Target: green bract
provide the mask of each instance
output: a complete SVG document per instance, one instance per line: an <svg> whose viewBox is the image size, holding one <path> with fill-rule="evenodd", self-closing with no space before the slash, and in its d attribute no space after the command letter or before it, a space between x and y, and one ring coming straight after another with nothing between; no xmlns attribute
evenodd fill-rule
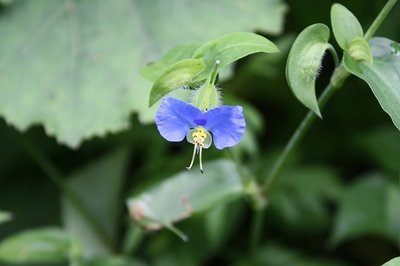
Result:
<svg viewBox="0 0 400 266"><path fill-rule="evenodd" d="M149 106L151 106L168 93L183 86L190 86L204 80L209 79L214 65L218 59L220 69L232 62L253 53L261 52L270 53L279 52L279 49L271 42L267 39L259 35L248 32L239 32L225 35L219 38L212 40L201 45L195 44L182 45L174 48L159 62L145 67L142 72L149 80L154 79L155 74L164 71L161 75L155 82L150 93L150 97ZM210 84L214 84L215 76ZM168 63L174 64L171 66L167 66ZM188 56L192 58L184 58Z"/></svg>
<svg viewBox="0 0 400 266"><path fill-rule="evenodd" d="M213 71L212 72L209 76L204 84L197 90L193 99L193 105L194 105L199 108L203 112L216 107L219 105L220 100L219 93L215 85L215 81L218 73L218 67L221 61L217 60L214 65Z"/></svg>
<svg viewBox="0 0 400 266"><path fill-rule="evenodd" d="M313 111L319 116L321 116L315 92L315 80L317 76L325 50L329 48L329 44L327 42L329 38L329 28L323 24L314 24L303 30L298 36L293 44L288 57L286 68L286 77L289 85L292 91L299 100L307 107Z"/></svg>
<svg viewBox="0 0 400 266"><path fill-rule="evenodd" d="M351 41L349 45L348 54L354 59L358 61L363 61L372 64L373 61L372 54L371 50L368 43L365 39L358 37L356 37Z"/></svg>
<svg viewBox="0 0 400 266"><path fill-rule="evenodd" d="M348 71L367 82L384 111L388 113L396 127L400 130L400 71L400 54L399 43L393 41L386 38L376 37L370 40L370 44L373 57L373 64L365 64L354 59L346 53L344 55L344 65Z"/></svg>
<svg viewBox="0 0 400 266"><path fill-rule="evenodd" d="M155 82L152 87L150 92L149 103L149 107L150 107L164 96L170 92L176 89L186 86L190 85L195 77L201 72L205 69L205 65L203 61L199 59L185 59L174 64L165 70L161 75Z"/></svg>
<svg viewBox="0 0 400 266"><path fill-rule="evenodd" d="M342 5L338 4L333 4L331 10L331 17L332 29L335 37L339 45L343 50L348 51L350 43L354 38L359 37L363 37L363 30L358 20L347 8Z"/></svg>

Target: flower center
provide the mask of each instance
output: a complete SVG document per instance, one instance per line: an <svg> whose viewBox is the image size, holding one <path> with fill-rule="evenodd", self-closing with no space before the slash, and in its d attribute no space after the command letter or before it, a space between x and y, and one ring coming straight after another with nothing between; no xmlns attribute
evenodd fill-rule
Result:
<svg viewBox="0 0 400 266"><path fill-rule="evenodd" d="M205 149L209 148L212 142L212 137L210 133L202 127L200 126L198 127L190 130L187 136L187 141L195 145L194 146L194 147L192 159L190 165L185 169L190 170L193 165L196 153L200 154L199 155L200 170L202 174L203 173L202 162L202 149L205 148Z"/></svg>
<svg viewBox="0 0 400 266"><path fill-rule="evenodd" d="M193 132L192 135L194 143L199 146L202 147L204 146L204 142L207 137L207 136L203 128L198 126L197 131Z"/></svg>

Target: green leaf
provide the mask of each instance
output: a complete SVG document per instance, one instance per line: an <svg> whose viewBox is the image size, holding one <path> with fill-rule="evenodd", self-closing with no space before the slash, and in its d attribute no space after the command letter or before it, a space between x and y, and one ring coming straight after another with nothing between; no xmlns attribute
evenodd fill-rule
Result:
<svg viewBox="0 0 400 266"><path fill-rule="evenodd" d="M395 257L397 258L394 258L382 265L383 266L400 266L400 257Z"/></svg>
<svg viewBox="0 0 400 266"><path fill-rule="evenodd" d="M264 265L273 266L292 265L301 266L349 266L349 264L331 258L327 259L308 256L304 255L302 250L298 249L297 250L280 244L269 241L267 245L262 246L258 249L256 254L251 257L247 256L243 261L237 262L233 266L242 266L253 265L260 266Z"/></svg>
<svg viewBox="0 0 400 266"><path fill-rule="evenodd" d="M133 259L121 256L98 256L85 263L84 266L144 266L149 265L144 262L138 259Z"/></svg>
<svg viewBox="0 0 400 266"><path fill-rule="evenodd" d="M144 67L140 71L141 75L150 81L155 82L161 75L165 71L174 64L185 59L190 59L197 48L201 46L201 43L193 43L180 45L174 47L160 60L155 63L152 63Z"/></svg>
<svg viewBox="0 0 400 266"><path fill-rule="evenodd" d="M0 224L1 224L5 222L10 221L12 218L12 214L9 212L4 211L0 211Z"/></svg>
<svg viewBox="0 0 400 266"><path fill-rule="evenodd" d="M120 194L123 188L124 173L128 152L124 149L120 149L108 155L93 162L70 176L68 180L71 189L78 195L89 210L90 214L94 216L101 229L109 239L110 243L105 243L95 232L93 226L86 221L73 205L64 197L62 203L63 221L64 225L68 231L80 238L83 246L83 252L86 257L90 257L96 255L104 255L111 252L109 244L114 245L118 237L118 233L120 213Z"/></svg>
<svg viewBox="0 0 400 266"><path fill-rule="evenodd" d="M336 245L344 241L356 238L367 234L380 236L397 242L399 233L395 227L391 226L394 218L398 215L393 213L393 202L388 200L393 199L391 193L391 184L385 181L385 177L377 175L364 176L360 178L345 191L340 203L338 213L335 219L333 232L329 244ZM395 203L398 209L398 202Z"/></svg>
<svg viewBox="0 0 400 266"><path fill-rule="evenodd" d="M331 168L320 166L296 167L291 166L289 170L283 172L281 177L277 182L275 189L271 192L271 215L279 219L279 223L283 223L291 228L298 230L312 230L317 231L323 230L329 226L329 211L326 207L326 202L336 202L339 198L343 189L338 177L336 173Z"/></svg>
<svg viewBox="0 0 400 266"><path fill-rule="evenodd" d="M70 247L70 236L64 231L57 228L41 228L43 229L28 230L11 236L3 240L0 244L0 260L12 263L28 263L39 262L43 263L56 262L65 262L68 258Z"/></svg>
<svg viewBox="0 0 400 266"><path fill-rule="evenodd" d="M399 183L395 184L389 184L386 190L386 216L388 220L387 225L388 231L392 233L388 235L392 236L392 239L397 245L400 249L400 222L399 224L400 218L400 210L399 206L400 200L400 188Z"/></svg>
<svg viewBox="0 0 400 266"><path fill-rule="evenodd" d="M217 59L220 61L219 68L220 69L233 62L250 54L261 52L268 53L274 53L279 52L279 49L269 40L259 35L248 32L238 32L234 33L231 33L205 43L198 48L191 57L198 59L202 59L206 65L206 70L201 73L195 80L196 81L204 80L209 76Z"/></svg>
<svg viewBox="0 0 400 266"><path fill-rule="evenodd" d="M367 82L384 111L388 113L396 127L400 130L400 66L400 44L386 38L374 37L369 42L372 51L373 59L373 64L365 64L355 60L345 52L344 57L344 65L347 70L353 74Z"/></svg>
<svg viewBox="0 0 400 266"><path fill-rule="evenodd" d="M371 157L377 166L392 172L398 172L400 164L400 135L396 127L390 126L385 126L385 127L372 130L364 131L361 133L354 136L353 142L358 144L356 145L362 148L362 152Z"/></svg>
<svg viewBox="0 0 400 266"><path fill-rule="evenodd" d="M150 91L149 108L164 96L172 91L182 87L190 85L195 77L201 73L206 67L203 61L199 59L188 59L177 62L165 70L162 74L155 82Z"/></svg>
<svg viewBox="0 0 400 266"><path fill-rule="evenodd" d="M344 51L348 51L351 41L355 38L359 37L363 37L363 30L359 22L355 16L345 7L340 4L336 3L332 5L331 12L331 19L332 29L335 37L339 45Z"/></svg>
<svg viewBox="0 0 400 266"><path fill-rule="evenodd" d="M286 77L289 85L292 91L299 101L314 112L321 117L317 99L315 92L315 82L320 70L321 61L325 52L325 50L329 48L328 42L329 36L329 28L323 24L314 24L303 30L298 36L293 44L288 56L286 67Z"/></svg>
<svg viewBox="0 0 400 266"><path fill-rule="evenodd" d="M91 1L54 0L50 1L16 1L0 15L0 76L0 114L10 124L21 130L25 130L34 124L42 124L49 135L55 136L58 141L72 147L77 147L86 139L96 136L103 136L109 132L117 132L130 127L130 117L133 112L137 112L141 122L153 121L156 108L148 109L148 99L151 83L141 77L139 70L148 62L157 60L172 47L184 43L203 42L236 30L247 31L258 30L273 34L281 33L283 26L283 14L287 8L282 0L255 1L250 3L246 1L233 2L229 0L220 0L216 6L213 0L196 1L192 0L174 0L167 3L161 0L147 1L113 1L103 0Z"/></svg>
<svg viewBox="0 0 400 266"><path fill-rule="evenodd" d="M187 240L186 236L178 230L172 226L173 223L187 218L196 213L202 212L216 205L238 197L243 195L243 188L235 166L231 161L225 160L218 160L204 164L204 175L197 171L186 171L182 172L127 200L127 205L133 220L143 227L150 230L157 230L165 227L176 233L185 240Z"/></svg>

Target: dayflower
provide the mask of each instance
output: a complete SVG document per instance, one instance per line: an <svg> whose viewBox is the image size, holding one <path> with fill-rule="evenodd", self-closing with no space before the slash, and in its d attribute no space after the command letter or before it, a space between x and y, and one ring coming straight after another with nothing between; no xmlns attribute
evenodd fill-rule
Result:
<svg viewBox="0 0 400 266"><path fill-rule="evenodd" d="M188 141L195 145L191 162L187 169L190 170L193 164L196 153L199 153L200 167L200 171L203 172L201 157L203 148L209 148L214 138L214 144L217 149L222 149L236 145L242 137L245 129L246 124L243 114L243 108L240 106L221 106L213 108L203 112L195 106L174 98L166 97L162 101L155 117L157 127L161 135L167 140L171 142L180 142L186 137Z"/></svg>

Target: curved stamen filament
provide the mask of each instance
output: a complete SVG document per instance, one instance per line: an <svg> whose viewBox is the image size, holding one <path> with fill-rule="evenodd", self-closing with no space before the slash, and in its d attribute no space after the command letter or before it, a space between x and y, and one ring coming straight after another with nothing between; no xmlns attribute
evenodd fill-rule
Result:
<svg viewBox="0 0 400 266"><path fill-rule="evenodd" d="M202 165L202 146L199 146L199 157L200 171L202 173L204 173Z"/></svg>
<svg viewBox="0 0 400 266"><path fill-rule="evenodd" d="M190 165L187 167L185 168L189 171L193 165L194 161L197 148L197 144L195 144L194 147L194 149Z"/></svg>
<svg viewBox="0 0 400 266"><path fill-rule="evenodd" d="M194 148L192 158L190 164L187 168L185 169L190 170L193 165L196 154L197 153L199 153L200 168L200 172L203 173L202 158L202 149L204 148L208 148L211 144L211 135L207 132L201 126L196 129L192 131L190 131L190 135L187 136L189 142L194 144Z"/></svg>

